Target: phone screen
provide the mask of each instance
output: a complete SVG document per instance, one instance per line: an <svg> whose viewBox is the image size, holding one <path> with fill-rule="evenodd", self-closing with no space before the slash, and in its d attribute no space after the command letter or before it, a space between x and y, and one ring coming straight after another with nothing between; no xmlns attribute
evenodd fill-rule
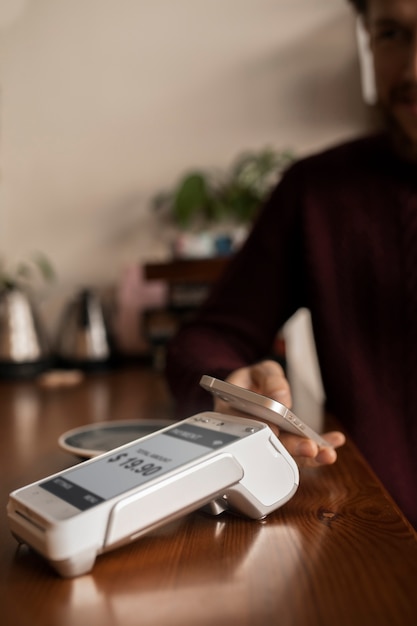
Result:
<svg viewBox="0 0 417 626"><path fill-rule="evenodd" d="M39 484L41 488L53 494L82 511L90 508L163 475L170 471L227 445L240 437L229 433L221 432L187 423L180 423L162 432L156 434L144 440L138 440L122 450L108 453L98 458L69 470Z"/></svg>

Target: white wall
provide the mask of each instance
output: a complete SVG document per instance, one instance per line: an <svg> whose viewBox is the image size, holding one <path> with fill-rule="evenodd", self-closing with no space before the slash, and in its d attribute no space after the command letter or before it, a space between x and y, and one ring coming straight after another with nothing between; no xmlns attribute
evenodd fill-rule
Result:
<svg viewBox="0 0 417 626"><path fill-rule="evenodd" d="M148 204L153 193L168 186L189 166L223 166L243 149L269 146L292 148L300 155L361 131L368 121L361 98L353 16L346 0L1 0L0 9L0 255L11 260L41 249L54 261L60 282L49 293L44 308L52 318L59 304L73 288L85 283L107 285L117 281L125 266L166 254L165 242Z"/></svg>

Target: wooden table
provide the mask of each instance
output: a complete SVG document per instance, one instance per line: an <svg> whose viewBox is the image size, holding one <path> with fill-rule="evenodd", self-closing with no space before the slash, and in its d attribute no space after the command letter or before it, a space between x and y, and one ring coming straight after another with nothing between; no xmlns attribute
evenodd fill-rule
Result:
<svg viewBox="0 0 417 626"><path fill-rule="evenodd" d="M3 626L82 626L86 625L185 626L225 625L230 626L374 626L409 626L417 624L417 537L350 442L341 451L336 466L302 471L300 488L292 500L261 523L226 515L214 519L198 511L128 546L98 557L93 573L76 579L60 579L42 559L24 547L18 548L8 529L5 508L9 491L67 467L80 460L57 448L57 438L63 431L92 421L171 417L171 404L162 377L146 368L132 367L105 373L88 374L82 383L70 388L43 389L35 382L0 382L1 515L0 520L0 619Z"/></svg>

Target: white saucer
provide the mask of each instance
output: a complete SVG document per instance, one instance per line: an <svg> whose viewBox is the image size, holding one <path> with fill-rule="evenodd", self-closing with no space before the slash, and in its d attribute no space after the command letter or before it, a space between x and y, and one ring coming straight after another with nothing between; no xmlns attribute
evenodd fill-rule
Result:
<svg viewBox="0 0 417 626"><path fill-rule="evenodd" d="M109 421L92 424L70 430L64 433L59 437L58 442L59 446L66 451L84 458L91 458L124 444L152 433L175 422L168 420L126 420L124 421Z"/></svg>

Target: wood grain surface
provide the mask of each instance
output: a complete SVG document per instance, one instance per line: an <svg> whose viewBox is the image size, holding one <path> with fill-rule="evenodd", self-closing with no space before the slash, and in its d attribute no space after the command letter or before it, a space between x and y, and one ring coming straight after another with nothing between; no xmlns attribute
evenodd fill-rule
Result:
<svg viewBox="0 0 417 626"><path fill-rule="evenodd" d="M86 625L203 626L207 625L250 626L334 626L415 626L417 622L417 537L350 440L340 452L336 465L313 470L302 469L300 487L292 500L261 523L228 514L215 518L197 511L122 548L98 557L92 574L69 580L60 579L45 561L25 547L18 548L8 528L5 509L9 491L77 463L79 459L61 450L56 443L60 433L80 425L108 420L139 419L164 419L172 417L171 401L161 375L141 366L89 374L72 386L43 387L37 382L0 381L1 514L0 519L0 591L1 623L6 626L82 626Z"/></svg>

